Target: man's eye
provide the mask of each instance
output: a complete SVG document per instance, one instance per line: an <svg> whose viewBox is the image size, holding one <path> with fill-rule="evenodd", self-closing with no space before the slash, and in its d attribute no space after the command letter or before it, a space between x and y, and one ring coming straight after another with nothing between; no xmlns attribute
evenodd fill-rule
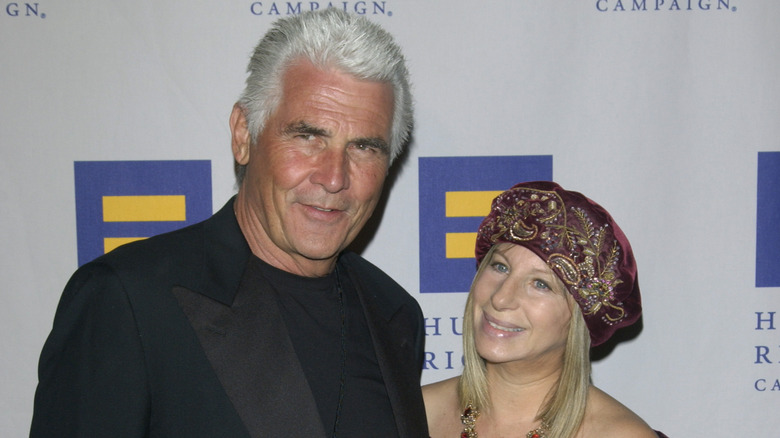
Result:
<svg viewBox="0 0 780 438"><path fill-rule="evenodd" d="M376 153L380 151L380 148L375 145L366 143L356 143L353 147L357 150L367 152Z"/></svg>
<svg viewBox="0 0 780 438"><path fill-rule="evenodd" d="M362 154L378 155L381 154L387 155L389 153L387 145L380 141L370 141L372 140L364 141L354 141L350 146L351 149Z"/></svg>
<svg viewBox="0 0 780 438"><path fill-rule="evenodd" d="M298 134L296 137L306 141L312 141L316 138L315 135L306 133L302 134Z"/></svg>

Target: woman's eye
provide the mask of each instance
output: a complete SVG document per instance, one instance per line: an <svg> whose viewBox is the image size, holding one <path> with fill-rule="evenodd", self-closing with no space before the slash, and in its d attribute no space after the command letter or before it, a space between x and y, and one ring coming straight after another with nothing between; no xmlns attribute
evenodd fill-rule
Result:
<svg viewBox="0 0 780 438"><path fill-rule="evenodd" d="M534 286L539 289L550 289L547 283L541 280L535 280L534 282Z"/></svg>
<svg viewBox="0 0 780 438"><path fill-rule="evenodd" d="M498 262L494 262L492 265L493 269L497 271L502 273L506 273L510 270L508 268L505 264Z"/></svg>

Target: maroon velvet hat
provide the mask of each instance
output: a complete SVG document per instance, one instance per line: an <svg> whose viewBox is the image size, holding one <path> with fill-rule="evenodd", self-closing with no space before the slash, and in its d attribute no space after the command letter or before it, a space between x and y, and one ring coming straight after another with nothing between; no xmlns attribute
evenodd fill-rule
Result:
<svg viewBox="0 0 780 438"><path fill-rule="evenodd" d="M476 244L476 257L478 265L492 246L503 241L527 247L545 261L565 285L580 307L590 334L592 346L596 346L609 339L618 328L630 325L637 321L641 313L641 301L635 260L627 238L606 210L580 193L565 190L554 182L540 181L518 184L494 198L489 215L480 224Z"/></svg>

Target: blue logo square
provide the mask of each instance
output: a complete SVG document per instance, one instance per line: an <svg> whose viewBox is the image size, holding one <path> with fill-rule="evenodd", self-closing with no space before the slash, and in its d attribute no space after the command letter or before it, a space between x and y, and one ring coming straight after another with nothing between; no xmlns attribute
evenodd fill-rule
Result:
<svg viewBox="0 0 780 438"><path fill-rule="evenodd" d="M538 156L443 157L419 157L420 268L420 293L457 292L468 292L475 271L474 244L477 228L489 211L491 200L499 193L520 182L552 179L552 155Z"/></svg>
<svg viewBox="0 0 780 438"><path fill-rule="evenodd" d="M780 152L758 152L758 159L756 255L756 287L780 287L780 245L780 196Z"/></svg>
<svg viewBox="0 0 780 438"><path fill-rule="evenodd" d="M207 159L186 161L82 161L74 162L78 255L78 264L82 265L123 243L141 239L187 226L210 217L212 209L211 164Z"/></svg>

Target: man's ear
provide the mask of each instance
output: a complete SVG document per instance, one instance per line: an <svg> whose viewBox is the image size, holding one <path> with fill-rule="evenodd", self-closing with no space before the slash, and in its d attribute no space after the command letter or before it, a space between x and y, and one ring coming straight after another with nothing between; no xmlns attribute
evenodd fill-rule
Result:
<svg viewBox="0 0 780 438"><path fill-rule="evenodd" d="M245 165L249 162L251 139L244 110L238 103L235 103L231 113L229 122L231 134L231 146L233 155L236 162L241 165Z"/></svg>

